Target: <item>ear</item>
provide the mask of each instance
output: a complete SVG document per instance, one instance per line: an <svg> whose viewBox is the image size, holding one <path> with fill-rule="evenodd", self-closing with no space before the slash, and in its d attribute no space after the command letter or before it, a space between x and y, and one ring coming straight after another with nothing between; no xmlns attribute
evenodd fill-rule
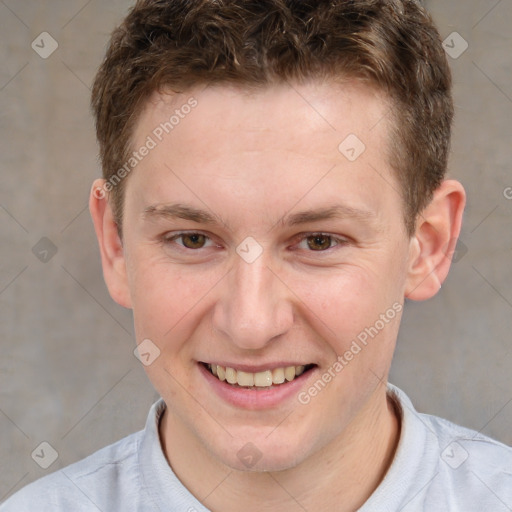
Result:
<svg viewBox="0 0 512 512"><path fill-rule="evenodd" d="M99 179L94 181L91 191L89 202L89 207L100 249L104 279L112 298L123 307L131 308L131 300L129 290L126 268L126 261L122 242L119 236L117 225L114 218L111 206L108 199L108 195L104 188L105 180Z"/></svg>
<svg viewBox="0 0 512 512"><path fill-rule="evenodd" d="M455 180L445 180L434 193L432 200L418 217L415 234L411 239L408 273L406 283L405 294L406 298L419 301L431 298L438 292L448 273L462 224L462 218L466 200L466 196L463 186Z"/></svg>

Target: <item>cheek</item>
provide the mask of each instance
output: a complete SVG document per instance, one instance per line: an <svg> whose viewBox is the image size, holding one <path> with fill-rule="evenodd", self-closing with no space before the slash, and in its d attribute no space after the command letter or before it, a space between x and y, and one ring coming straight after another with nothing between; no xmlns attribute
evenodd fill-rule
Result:
<svg viewBox="0 0 512 512"><path fill-rule="evenodd" d="M397 266L397 255L374 252L363 256L358 263L323 271L287 270L283 268L277 271L293 292L287 300L295 302L293 306L298 312L298 317L320 334L338 353L343 353L360 332L373 324L398 300L400 284L400 270ZM227 290L222 285L222 280L228 270L225 266L179 265L170 262L163 257L154 255L154 247L136 250L129 262L130 284L137 339L152 338L164 341L171 337L176 340L190 337L210 308L213 309L220 290Z"/></svg>
<svg viewBox="0 0 512 512"><path fill-rule="evenodd" d="M215 286L221 282L226 271L218 267L204 268L174 264L163 258L145 254L141 252L134 261L134 270L130 284L132 293L133 311L137 341L146 338L158 340L163 349L173 351L178 349L192 334L212 306L211 299Z"/></svg>
<svg viewBox="0 0 512 512"><path fill-rule="evenodd" d="M400 291L401 278L395 267L384 265L373 266L352 266L314 278L300 279L295 284L297 296L301 298L304 314L308 316L310 325L327 340L336 354L340 355L348 351L355 340L371 341L374 346L380 343L379 350L384 344L391 348L397 333L399 320L396 310L402 302ZM372 327L377 324L377 335ZM384 326L382 323L381 315L385 316ZM365 350L369 357L371 351Z"/></svg>

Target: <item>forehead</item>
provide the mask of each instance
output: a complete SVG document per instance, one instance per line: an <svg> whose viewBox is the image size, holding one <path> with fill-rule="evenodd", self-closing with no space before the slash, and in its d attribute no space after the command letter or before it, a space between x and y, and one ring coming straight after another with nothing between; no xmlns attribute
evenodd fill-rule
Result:
<svg viewBox="0 0 512 512"><path fill-rule="evenodd" d="M340 82L312 80L303 84L283 83L254 87L225 84L198 87L182 93L166 92L154 92L146 103L134 132L134 140L146 134L149 128L174 117L173 130L187 117L194 118L195 130L208 129L214 124L218 130L227 131L235 127L240 129L239 136L256 131L269 133L286 129L290 136L306 135L313 139L316 134L329 133L337 139L349 130L363 137L379 125L376 134L385 129L386 122L381 123L390 109L390 102L385 94L376 88L354 80ZM191 102L197 103L197 108L188 108ZM210 133L210 139L217 133ZM183 131L182 127L174 136Z"/></svg>
<svg viewBox="0 0 512 512"><path fill-rule="evenodd" d="M313 82L304 84L281 84L252 89L221 85L199 88L182 93L153 93L138 121L131 144L139 149L150 137L155 145L130 178L146 203L164 203L179 190L193 198L192 186L200 198L209 198L214 194L220 197L238 198L242 208L245 200L259 201L263 212L274 206L277 192L281 208L288 207L299 200L306 206L317 198L330 196L333 201L344 198L349 207L352 199L377 206L385 191L396 201L396 186L384 191L382 180L393 181L394 175L388 165L389 102L379 91L356 82L337 83ZM218 206L221 210L226 204L221 201Z"/></svg>

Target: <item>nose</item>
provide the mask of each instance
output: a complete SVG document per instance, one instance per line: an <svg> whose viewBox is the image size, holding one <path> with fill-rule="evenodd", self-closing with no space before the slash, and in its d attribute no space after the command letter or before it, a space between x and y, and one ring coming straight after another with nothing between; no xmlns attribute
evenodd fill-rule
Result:
<svg viewBox="0 0 512 512"><path fill-rule="evenodd" d="M293 311L290 291L273 270L269 267L267 259L263 255L251 264L240 258L236 257L235 266L224 281L221 290L221 296L215 306L213 317L214 328L228 338L231 343L242 349L257 350L263 348L277 337L284 334L293 326Z"/></svg>

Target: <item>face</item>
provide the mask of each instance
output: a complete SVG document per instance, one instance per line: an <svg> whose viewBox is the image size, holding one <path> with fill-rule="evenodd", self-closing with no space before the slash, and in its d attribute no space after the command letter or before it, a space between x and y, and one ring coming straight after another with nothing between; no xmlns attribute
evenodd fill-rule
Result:
<svg viewBox="0 0 512 512"><path fill-rule="evenodd" d="M153 95L139 121L133 139L133 147L152 146L127 179L122 236L130 305L133 309L138 343L149 338L157 356L146 368L150 380L167 403L169 423L214 459L233 468L248 469L242 454L256 455L251 469L277 470L294 467L330 445L349 428L371 422L385 399L381 379L386 380L396 340L411 245L403 224L403 207L387 155L388 140L387 103L376 91L359 84L310 83L297 86L280 85L249 92L221 85L178 95Z"/></svg>

